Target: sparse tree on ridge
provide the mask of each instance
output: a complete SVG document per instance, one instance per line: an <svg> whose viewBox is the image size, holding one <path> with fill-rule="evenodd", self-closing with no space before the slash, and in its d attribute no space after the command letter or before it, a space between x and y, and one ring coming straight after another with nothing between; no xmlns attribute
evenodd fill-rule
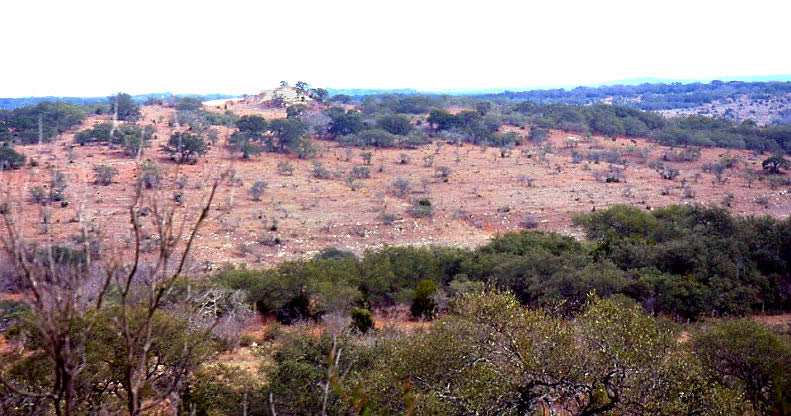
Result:
<svg viewBox="0 0 791 416"><path fill-rule="evenodd" d="M134 102L133 98L129 94L119 93L117 95L109 97L108 101L111 107L117 115L118 120L134 122L140 119L141 117L140 109L138 104Z"/></svg>

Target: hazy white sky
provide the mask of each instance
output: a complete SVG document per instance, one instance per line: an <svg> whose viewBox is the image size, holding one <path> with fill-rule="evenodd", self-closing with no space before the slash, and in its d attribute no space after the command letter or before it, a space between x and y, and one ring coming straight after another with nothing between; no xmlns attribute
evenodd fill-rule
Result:
<svg viewBox="0 0 791 416"><path fill-rule="evenodd" d="M598 0L484 1L344 1L128 0L122 1L2 0L0 23L2 62L0 69L0 97L55 95L82 96L105 95L115 92L252 93L276 85L279 80L304 80L315 86L338 88L373 88L462 89L582 84L638 77L697 78L785 74L791 73L788 18L791 14L791 1L753 1L645 0L615 1Z"/></svg>

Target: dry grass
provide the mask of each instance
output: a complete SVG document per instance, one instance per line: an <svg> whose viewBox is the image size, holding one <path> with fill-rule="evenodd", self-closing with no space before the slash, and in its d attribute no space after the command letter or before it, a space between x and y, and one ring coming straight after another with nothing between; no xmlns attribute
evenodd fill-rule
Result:
<svg viewBox="0 0 791 416"><path fill-rule="evenodd" d="M341 179L317 180L310 176L313 160L300 160L287 154L265 154L247 162L228 152L224 143L232 130L220 127L220 140L197 165L176 166L159 149L171 132L166 123L174 110L157 106L143 107L143 124L156 121L157 138L145 155L163 166L168 177L161 196L168 200L176 190L175 178L187 176L181 212L194 216L206 183L223 169L234 168L237 179L224 184L193 252L198 264L242 263L275 264L284 260L308 256L330 246L359 253L379 246L403 244L474 247L484 243L494 234L520 229L527 214L536 220L537 229L581 236L581 231L572 225L572 215L617 204L629 204L645 208L690 203L720 205L728 193L735 195L729 209L735 215L766 214L785 218L791 211L791 196L786 189L770 189L767 181L756 181L748 189L740 168L725 171L726 184L714 184L712 174L700 173L702 164L715 162L725 153L745 159L748 169L759 169L762 158L743 151L704 148L700 161L685 163L664 163L682 172L675 181L665 180L638 157L627 156L626 182L608 184L594 179L592 171L607 169L607 163L572 163L571 150L581 152L643 148L648 152L648 161L660 160L666 148L640 140L599 138L597 143L581 143L576 149L564 148L568 134L552 131L549 141L555 150L542 157L539 146L524 145L514 149L509 157L501 158L499 149L445 144L437 154L433 145L412 150L394 149L373 149L372 178L358 180L359 189L352 191L343 179L353 166L363 164L357 147L349 162L335 142L315 141L324 151L316 158L332 172L343 172ZM63 239L77 233L74 207L79 206L105 229L108 238L121 242L129 238L127 211L136 178L135 160L105 146L74 147L74 163L68 163L67 148L73 146L73 133L66 133L52 145L19 146L24 155L37 160L40 166L2 173L4 183L9 184L11 193L22 199L30 236L35 237L42 227L39 207L29 202L29 187L47 182L49 166L65 172L71 180L67 195L72 206L54 209L52 224ZM92 165L106 162L121 172L114 184L105 187L93 184ZM429 198L435 211L432 218L413 219L406 213L414 199ZM409 178L412 192L400 197L391 193L391 184L396 177ZM247 193L250 186L259 179L270 184L261 201L256 201ZM296 168L293 176L278 176L276 165L285 159ZM446 166L453 170L447 183L434 178L436 166ZM696 193L694 199L684 197L681 179ZM408 165L395 163L401 153L407 153L413 161ZM434 154L433 168L424 166L423 156ZM382 219L382 211L398 217L394 223ZM84 127L107 119L91 116ZM531 185L517 181L518 177L531 178ZM512 131L525 135L527 130L508 127ZM278 238L282 244L260 244ZM766 197L767 207L755 202ZM269 231L276 220L277 231ZM261 112L270 118L277 115Z"/></svg>

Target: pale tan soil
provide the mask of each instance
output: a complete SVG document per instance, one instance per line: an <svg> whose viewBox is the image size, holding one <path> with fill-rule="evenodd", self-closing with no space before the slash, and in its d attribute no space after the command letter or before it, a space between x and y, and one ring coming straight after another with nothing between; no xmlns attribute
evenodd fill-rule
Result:
<svg viewBox="0 0 791 416"><path fill-rule="evenodd" d="M783 313L785 314L769 315L753 315L753 319L768 325L789 331L791 331L791 313Z"/></svg>
<svg viewBox="0 0 791 416"><path fill-rule="evenodd" d="M519 229L526 214L535 215L539 229L577 236L583 235L571 222L575 214L622 203L652 208L681 203L721 204L727 192L734 195L731 212L737 215L770 215L784 219L791 211L791 196L786 188L770 189L767 180L757 181L748 189L740 167L726 171L727 184L714 184L712 175L703 173L695 180L702 164L715 162L724 154L740 156L750 169L758 170L764 157L737 150L704 149L700 162L664 164L681 170L680 178L668 182L636 157L629 157L625 183L596 182L591 172L608 169L606 162L573 164L566 143L569 134L553 131L550 138L554 151L542 162L536 146L524 145L516 148L509 157L502 158L498 149L468 145L425 146L416 150L392 149L373 149L372 178L357 180L361 188L352 192L343 180L353 166L363 164L357 147L350 162L344 160L344 150L333 142L315 141L324 151L315 158L331 170L343 172L340 179L319 180L309 177L313 160L300 160L290 155L270 153L245 161L227 151L225 141L232 130L220 127L220 140L198 164L177 166L159 149L173 130L166 125L174 110L157 106L143 107L144 123L157 122L157 137L144 156L161 164L170 178L161 192L163 200L172 201L175 177L188 176L183 203L177 211L194 219L211 179L227 168L235 168L237 181L223 183L193 252L198 264L244 263L273 265L283 260L311 256L328 245L360 254L369 248L405 244L474 247L485 243L495 234ZM39 162L39 166L2 173L2 183L10 186L11 196L21 200L28 238L42 238L41 208L29 201L29 187L47 182L51 166L69 175L71 185L67 190L68 208L52 208L52 222L56 238L68 238L78 232L75 209L79 208L103 228L109 241L128 245L130 238L128 211L134 192L137 161L105 146L74 147L74 163L68 163L67 148L73 146L73 133L66 133L50 145L19 146L20 151ZM597 144L580 143L576 150L585 153L591 150L622 149L632 146L651 149L648 160L660 160L665 148L640 140L600 138ZM93 184L92 165L107 162L121 172L114 183L106 187ZM434 218L413 219L405 212L414 199L429 198L434 208ZM392 181L400 176L410 179L413 191L404 197L391 193ZM266 181L270 186L260 202L253 201L247 191L256 180ZM276 171L277 162L286 160L295 166L294 176L279 176ZM433 177L437 165L453 169L447 184ZM681 178L697 193L694 199L682 197ZM389 225L379 217L384 210L401 218ZM411 155L412 163L404 165L395 163L400 153ZM282 110L256 110L269 118L282 116ZM267 247L257 242L277 237L284 243ZM533 177L533 186L517 183L517 176ZM423 166L426 155L434 155L433 167ZM107 119L92 116L83 128ZM763 196L769 200L766 209L755 201ZM278 222L277 232L268 231L274 219ZM672 187L670 195L660 195L664 187ZM507 127L523 135L528 131Z"/></svg>
<svg viewBox="0 0 791 416"><path fill-rule="evenodd" d="M786 113L791 111L791 93L785 96L771 97L767 99L754 99L747 96L743 96L716 101L691 108L662 110L656 111L664 116L675 117L693 115L702 115L712 117L727 117L739 121L750 119L754 121L759 125L766 125L775 122L780 118L782 113Z"/></svg>

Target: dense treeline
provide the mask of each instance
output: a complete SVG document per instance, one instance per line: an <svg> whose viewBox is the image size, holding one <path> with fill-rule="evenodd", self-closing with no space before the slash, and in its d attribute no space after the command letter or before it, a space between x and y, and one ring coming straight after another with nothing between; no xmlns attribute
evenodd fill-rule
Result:
<svg viewBox="0 0 791 416"><path fill-rule="evenodd" d="M761 152L791 152L791 126L787 125L760 128L750 121L739 123L725 119L718 119L701 116L692 116L667 119L657 114L615 105L605 105L601 104L585 106L562 104L550 104L544 105L529 101L511 105L510 112L526 115L527 120L538 127L547 128L555 128L583 134L590 133L612 137L619 136L646 137L663 145L676 146L716 146L730 148L744 148Z"/></svg>
<svg viewBox="0 0 791 416"><path fill-rule="evenodd" d="M41 102L41 103L12 110L0 110L0 140L2 144L0 150L0 169L18 169L24 166L26 158L11 146L15 144L29 144L50 142L55 136L80 124L85 118L86 113L83 107L75 104L56 102Z"/></svg>
<svg viewBox="0 0 791 416"><path fill-rule="evenodd" d="M555 305L568 313L576 310L592 290L602 296L623 295L638 301L648 312L695 319L705 315L741 315L754 311L791 311L791 220L780 221L767 217L734 218L722 209L696 206L673 206L649 212L626 206L616 206L607 210L583 215L575 220L587 230L590 242L582 242L558 234L527 231L506 234L475 250L441 247L390 247L368 252L359 258L350 253L330 249L311 259L284 263L275 268L265 270L227 269L214 278L221 284L233 289L242 289L261 312L274 314L283 322L319 317L328 312L355 307L383 306L415 300L418 283L428 280L435 283L446 297L470 288L492 287L511 291L523 304L546 307Z"/></svg>
<svg viewBox="0 0 791 416"><path fill-rule="evenodd" d="M38 143L40 141L47 142L57 135L80 124L85 118L85 112L82 107L74 104L51 102L43 102L33 106L28 106L9 111L0 109L0 141L6 142L26 144Z"/></svg>
<svg viewBox="0 0 791 416"><path fill-rule="evenodd" d="M791 92L791 82L771 82L713 81L709 83L645 83L638 85L618 85L595 87L578 87L571 89L559 89L537 90L518 92L508 91L496 94L476 95L477 98L493 100L503 99L513 101L529 100L544 104L552 104L556 103L584 105L597 103L604 99L613 97L613 103L619 104L643 110L655 110L693 107L719 100L747 95L755 99L766 99L772 97L781 97Z"/></svg>
<svg viewBox="0 0 791 416"><path fill-rule="evenodd" d="M56 102L73 104L95 109L98 106L106 111L106 97L64 97L48 96L46 97L1 98L0 99L0 109L12 110L18 108L28 106L34 106L43 102ZM186 97L184 96L177 96L170 93L151 93L131 96L134 101L139 104L172 104L179 97ZM187 97L195 98L204 101L231 98L235 96L224 94L207 94L205 95L187 95Z"/></svg>
<svg viewBox="0 0 791 416"><path fill-rule="evenodd" d="M364 97L359 104L360 111L335 108L326 112L331 119L326 137L351 144L366 146L418 145L428 140L417 133L427 133L446 140L498 146L511 146L521 141L517 134L497 134L501 126L507 124L522 127L529 125L544 129L553 128L580 134L593 134L611 137L619 136L646 137L660 144L672 146L714 146L749 149L759 152L791 152L791 125L779 125L760 128L752 121L738 122L701 116L690 116L667 119L655 113L619 105L600 104L586 105L563 103L550 103L541 99L516 102L497 100L489 101L466 97L432 96L402 96L384 94ZM395 117L406 120L411 117L415 122L413 128L388 129L389 124L383 123ZM444 110L450 105L469 109L454 113ZM420 128L424 120L431 129ZM782 92L782 84L776 87Z"/></svg>

